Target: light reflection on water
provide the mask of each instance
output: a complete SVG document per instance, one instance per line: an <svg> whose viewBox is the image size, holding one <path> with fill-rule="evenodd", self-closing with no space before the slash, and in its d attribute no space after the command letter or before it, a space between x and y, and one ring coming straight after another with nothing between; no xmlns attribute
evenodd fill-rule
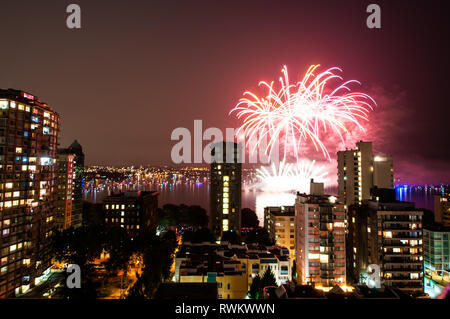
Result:
<svg viewBox="0 0 450 319"><path fill-rule="evenodd" d="M114 192L129 190L159 191L159 206L161 207L165 204L174 204L199 205L209 211L209 201L210 183L199 183L179 182L174 183L157 183L159 184L146 183L122 185L114 187L108 187L99 191L90 190L84 193L84 199L93 202L100 203L104 197L109 195ZM264 207L271 206L294 205L295 199L295 194L291 193L267 193L251 190L242 190L242 207L255 210L261 222L263 221ZM411 201L416 203L416 207L421 208L433 209L433 195L442 193L442 189L432 187L418 186L396 186L396 193L397 199L403 201Z"/></svg>
<svg viewBox="0 0 450 319"><path fill-rule="evenodd" d="M433 211L434 201L434 195L441 195L446 192L446 188L442 187L426 185L422 186L417 186L399 185L395 187L396 195L397 200L401 201L414 202L417 208L425 208Z"/></svg>

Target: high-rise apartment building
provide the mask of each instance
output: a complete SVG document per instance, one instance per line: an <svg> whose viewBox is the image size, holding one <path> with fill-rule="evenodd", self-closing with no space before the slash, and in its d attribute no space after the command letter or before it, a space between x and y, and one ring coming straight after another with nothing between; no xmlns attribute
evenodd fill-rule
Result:
<svg viewBox="0 0 450 319"><path fill-rule="evenodd" d="M58 231L62 231L71 227L72 227L73 196L74 176L74 154L57 154L56 171L56 227Z"/></svg>
<svg viewBox="0 0 450 319"><path fill-rule="evenodd" d="M370 190L375 186L382 188L393 188L393 161L391 157L381 156L374 156L372 149L372 143L360 141L356 145L356 149L337 152L338 160L338 194L340 202L344 203L347 207L351 205L360 203L364 200L370 199Z"/></svg>
<svg viewBox="0 0 450 319"><path fill-rule="evenodd" d="M435 222L443 224L445 226L450 227L450 195L446 194L448 195L435 195L434 198L434 210Z"/></svg>
<svg viewBox="0 0 450 319"><path fill-rule="evenodd" d="M267 230L271 237L274 238L276 245L286 247L289 249L290 259L293 261L295 257L295 210L294 206L282 206L278 207L264 207L264 226Z"/></svg>
<svg viewBox="0 0 450 319"><path fill-rule="evenodd" d="M230 142L212 143L210 179L211 180L210 201L210 228L217 238L220 238L225 231L233 231L240 234L241 224L241 197L242 183L241 179L242 171L242 148L240 144Z"/></svg>
<svg viewBox="0 0 450 319"><path fill-rule="evenodd" d="M84 164L85 156L82 147L76 139L68 148L58 150L58 154L63 155L69 155L69 154L73 156L73 176L72 180L73 184L72 189L72 205L71 222L71 226L75 228L82 226L83 200L83 194L84 172Z"/></svg>
<svg viewBox="0 0 450 319"><path fill-rule="evenodd" d="M326 195L321 192L318 194L297 194L295 205L296 249L296 262L298 281L304 284L311 283L327 287L346 283L345 230L345 213L344 204L338 203L335 197ZM310 189L319 189L315 186Z"/></svg>
<svg viewBox="0 0 450 319"><path fill-rule="evenodd" d="M50 238L52 234L55 222L55 165L58 142L59 116L50 106L40 101L35 96L18 90L0 90L0 239L0 298L22 293L39 283L50 271L51 262L50 249Z"/></svg>
<svg viewBox="0 0 450 319"><path fill-rule="evenodd" d="M397 288L407 293L419 293L423 292L424 275L423 270L423 236L422 229L423 211L416 209L414 203L396 201L394 189L381 189L373 188L372 199L365 202L361 207L350 207L348 217L349 229L347 241L351 253L347 254L348 273L352 278L354 282L361 281L361 275L367 272L367 267L372 264L380 266L380 278L382 286Z"/></svg>
<svg viewBox="0 0 450 319"><path fill-rule="evenodd" d="M141 231L156 228L158 220L158 192L152 191L129 191L111 195L103 199L103 207L105 215L105 226L119 226L127 230L127 231L132 239Z"/></svg>

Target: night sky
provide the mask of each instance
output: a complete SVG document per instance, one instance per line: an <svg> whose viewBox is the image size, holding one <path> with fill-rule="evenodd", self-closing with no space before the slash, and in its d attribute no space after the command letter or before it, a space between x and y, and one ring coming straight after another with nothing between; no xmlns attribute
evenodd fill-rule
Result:
<svg viewBox="0 0 450 319"><path fill-rule="evenodd" d="M61 147L67 147L75 138L83 145L87 164L171 164L170 151L175 142L170 141L170 134L176 126L192 129L194 119L202 119L204 127L237 127L239 123L229 112L246 90L256 91L259 81L277 79L284 64L288 66L291 78L303 75L310 64L320 64L325 68L336 66L342 68L344 79L357 79L363 84L357 89L373 96L377 103L365 133L357 132L357 139L373 140L375 150L394 156L395 177L410 183L431 183L450 182L449 111L449 29L448 8L444 8L445 1L243 1L140 1L136 0L120 1L79 0L63 1L10 1L2 0L0 4L0 87L20 89L34 94L55 108L62 120ZM66 27L66 5L78 3L82 11L82 29L72 31ZM381 7L381 29L367 29L366 24L366 6L377 2Z"/></svg>

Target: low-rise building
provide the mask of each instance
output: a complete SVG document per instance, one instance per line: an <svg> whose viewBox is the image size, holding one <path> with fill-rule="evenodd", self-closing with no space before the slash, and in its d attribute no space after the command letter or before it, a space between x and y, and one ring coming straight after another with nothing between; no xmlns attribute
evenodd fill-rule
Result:
<svg viewBox="0 0 450 319"><path fill-rule="evenodd" d="M182 245L177 253L175 260L175 272L174 281L182 283L191 282L203 283L214 282L218 282L218 295L220 299L240 299L245 298L253 280L257 275L262 276L269 268L273 272L278 284L281 284L291 280L291 270L289 252L287 248L276 246L272 246L268 247L254 244L244 245L233 245L223 242L219 244L213 243L206 243L194 244L187 242Z"/></svg>
<svg viewBox="0 0 450 319"><path fill-rule="evenodd" d="M127 192L110 195L103 200L103 206L106 226L119 226L126 229L132 238L141 230L147 230L152 228L156 228L157 224L158 192L152 191L127 191Z"/></svg>

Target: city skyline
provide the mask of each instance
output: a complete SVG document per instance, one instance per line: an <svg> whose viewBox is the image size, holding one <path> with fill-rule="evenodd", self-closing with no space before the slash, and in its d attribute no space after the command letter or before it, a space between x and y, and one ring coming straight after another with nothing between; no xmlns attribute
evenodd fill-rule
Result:
<svg viewBox="0 0 450 319"><path fill-rule="evenodd" d="M61 116L62 125L61 146L68 145L75 139L79 140L88 155L86 164L130 165L135 164L171 164L170 151L174 143L170 141L170 132L177 127L192 128L194 119L202 119L209 127L239 127L238 122L227 113L238 101L245 89L256 89L259 81L275 78L283 64L289 65L292 77L298 77L310 63L320 63L324 68L336 65L343 69L345 78L357 78L362 83L361 89L373 96L378 105L370 115L366 133L354 138L373 141L375 151L393 155L395 177L406 183L446 183L450 178L447 164L450 151L446 147L446 129L443 121L448 113L444 103L445 84L448 50L442 40L448 32L439 5L419 8L408 6L407 2L381 3L383 24L380 30L370 30L365 25L365 5L348 2L340 4L324 1L319 4L286 2L284 7L269 3L222 4L201 2L186 4L133 2L129 4L79 2L82 12L82 29L70 30L65 27L65 4L53 5L45 1L37 4L18 2L1 5L10 13L1 23L10 24L20 14L24 21L18 29L2 28L1 35L11 48L0 53L1 61L21 61L3 64L0 79L4 88L11 87L35 94L54 107ZM41 19L26 19L29 14L37 14ZM45 50L28 50L28 46L41 47ZM318 19L326 22L314 27ZM344 149L336 144L335 151Z"/></svg>

